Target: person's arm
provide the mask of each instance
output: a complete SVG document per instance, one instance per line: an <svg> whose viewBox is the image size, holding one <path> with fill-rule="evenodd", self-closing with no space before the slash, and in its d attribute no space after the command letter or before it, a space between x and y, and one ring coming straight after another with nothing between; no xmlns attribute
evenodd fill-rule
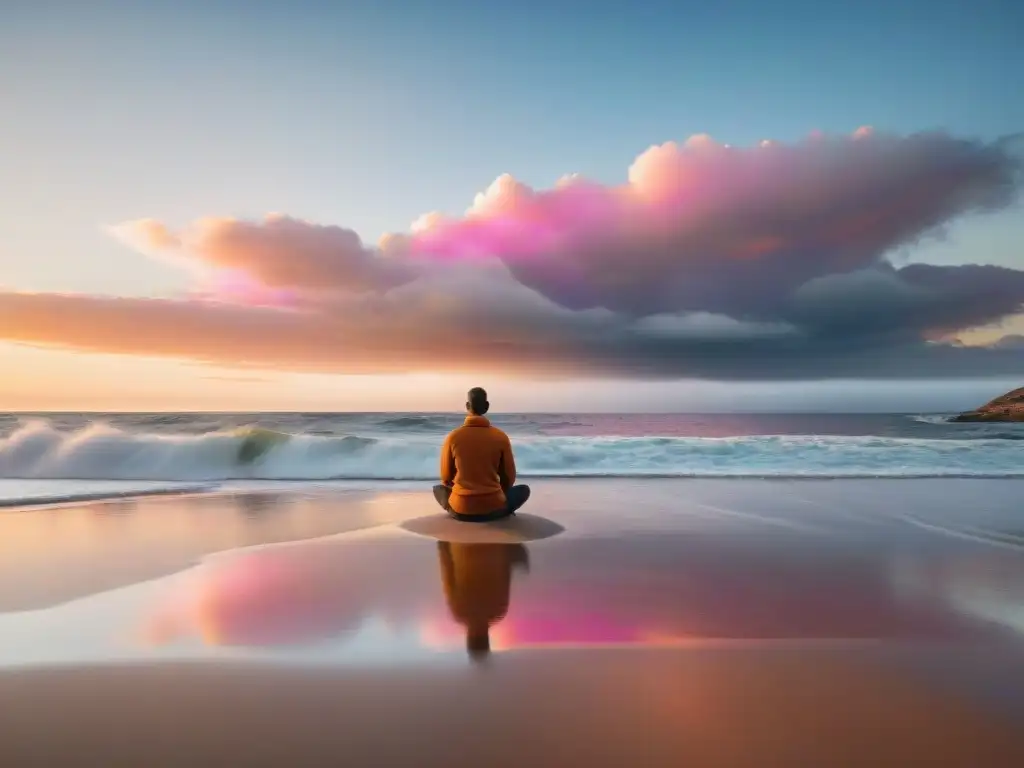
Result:
<svg viewBox="0 0 1024 768"><path fill-rule="evenodd" d="M440 460L440 483L451 488L454 484L456 470L456 466L451 439L451 435L447 435L442 446Z"/></svg>
<svg viewBox="0 0 1024 768"><path fill-rule="evenodd" d="M507 492L514 484L516 479L516 467L513 453L511 443L506 435L505 440L505 445L502 451L499 468L499 480L503 491Z"/></svg>

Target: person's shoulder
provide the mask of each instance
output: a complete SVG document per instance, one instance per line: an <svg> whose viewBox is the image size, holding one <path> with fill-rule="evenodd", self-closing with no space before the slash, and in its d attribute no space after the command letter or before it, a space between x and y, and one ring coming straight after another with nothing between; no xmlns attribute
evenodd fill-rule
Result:
<svg viewBox="0 0 1024 768"><path fill-rule="evenodd" d="M466 434L470 427L463 424L456 427L449 432L446 437L446 441L451 441L456 439L460 436Z"/></svg>
<svg viewBox="0 0 1024 768"><path fill-rule="evenodd" d="M507 443L510 443L510 439L507 434L501 429L495 426L491 425L490 428L492 436L497 440Z"/></svg>

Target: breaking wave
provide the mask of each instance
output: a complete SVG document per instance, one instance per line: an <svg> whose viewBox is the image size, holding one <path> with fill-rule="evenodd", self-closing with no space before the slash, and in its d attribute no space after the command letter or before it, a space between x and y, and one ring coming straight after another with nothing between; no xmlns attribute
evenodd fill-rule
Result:
<svg viewBox="0 0 1024 768"><path fill-rule="evenodd" d="M22 423L0 442L0 478L148 481L191 483L249 479L311 481L354 479L431 480L437 476L439 438L417 434L366 436L334 436L245 428L196 434L136 432L96 422L76 431L59 430L43 419ZM1018 434L1009 439L993 436L938 439L862 436L626 437L536 436L514 438L519 473L525 477L777 477L806 478L879 477L1024 477Z"/></svg>

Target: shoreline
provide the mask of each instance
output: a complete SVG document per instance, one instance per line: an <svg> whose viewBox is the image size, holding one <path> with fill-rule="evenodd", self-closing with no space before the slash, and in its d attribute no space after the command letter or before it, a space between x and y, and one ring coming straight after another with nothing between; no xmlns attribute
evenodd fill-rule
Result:
<svg viewBox="0 0 1024 768"><path fill-rule="evenodd" d="M143 489L119 491L114 490L91 493L71 494L65 496L33 497L26 499L0 499L0 512L38 509L43 508L56 508L81 504L109 501L129 500L155 497L203 495L218 492L212 485L196 486L182 488L168 488L147 490Z"/></svg>
<svg viewBox="0 0 1024 768"><path fill-rule="evenodd" d="M437 478L413 478L349 477L320 480L297 479L253 478L239 477L213 481L183 488L136 489L121 491L115 490L64 496L0 499L0 513L65 508L100 503L164 498L257 495L280 493L305 494L408 492L428 491ZM1019 473L938 473L882 474L859 473L841 474L767 474L763 473L725 474L694 473L690 474L668 473L539 475L519 474L518 480L530 483L594 483L633 483L641 481L713 482L804 484L845 482L958 481L1000 482L1024 480L1024 469ZM165 482L144 480L140 481L103 481L108 482Z"/></svg>

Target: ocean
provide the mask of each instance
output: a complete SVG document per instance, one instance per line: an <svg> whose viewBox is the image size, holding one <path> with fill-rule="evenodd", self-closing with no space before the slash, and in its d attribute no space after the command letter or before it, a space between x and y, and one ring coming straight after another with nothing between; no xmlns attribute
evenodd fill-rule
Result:
<svg viewBox="0 0 1024 768"><path fill-rule="evenodd" d="M429 481L436 478L440 441L463 417L454 413L268 413L254 414L162 413L0 414L0 504L55 502L130 494L203 490L264 484L372 481ZM511 434L521 477L889 478L914 477L1024 477L1024 424L950 424L948 414L508 414L496 412L491 420Z"/></svg>

